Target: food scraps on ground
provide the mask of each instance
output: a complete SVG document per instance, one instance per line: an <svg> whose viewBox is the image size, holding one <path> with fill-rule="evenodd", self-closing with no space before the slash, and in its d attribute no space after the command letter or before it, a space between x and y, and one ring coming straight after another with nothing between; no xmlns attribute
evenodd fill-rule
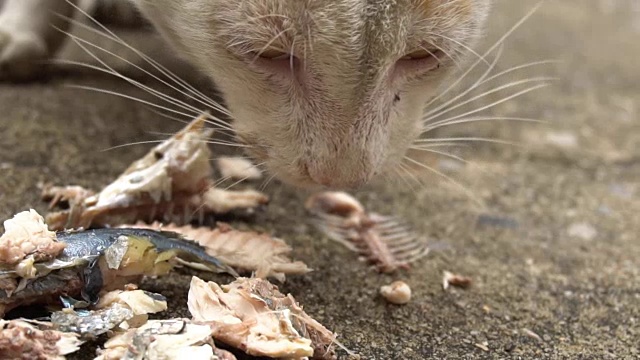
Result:
<svg viewBox="0 0 640 360"><path fill-rule="evenodd" d="M24 212L5 222L6 233L0 237L0 318L7 311L19 306L32 304L57 302L59 296L78 297L89 303L95 303L99 298L99 292L121 288L125 284L138 281L144 276L166 275L180 260L190 263L197 263L213 271L224 271L237 276L234 270L205 252L204 248L195 243L183 240L179 234L145 229L98 229L86 231L52 232L48 230L41 216L33 211Z"/></svg>
<svg viewBox="0 0 640 360"><path fill-rule="evenodd" d="M198 360L236 360L235 356L226 351L216 348L211 335L211 329L209 325L196 324L184 319L172 319L168 320L151 320L139 328L133 328L110 339L105 344L103 350L99 350L99 356L94 360L179 360L183 359Z"/></svg>
<svg viewBox="0 0 640 360"><path fill-rule="evenodd" d="M43 190L43 199L51 201L50 206L53 207L63 202L68 204L69 209L48 214L46 219L51 229L56 230L114 226L136 222L140 220L151 222L155 220L184 224L196 219L201 220L207 213L224 213L234 210L252 211L268 203L269 199L266 195L253 190L243 191L233 191L214 188L213 171L210 162L212 156L208 146L208 141L214 130L205 128L205 116L196 119L175 135L154 148L145 156L135 162L113 182L97 194L77 186L59 187L46 186Z"/></svg>
<svg viewBox="0 0 640 360"><path fill-rule="evenodd" d="M336 355L332 345L338 343L334 334L304 312L292 296L280 293L277 287L265 280L241 278L230 284L221 286L213 282L207 283L195 276L191 283L188 298L188 306L194 320L199 323L209 325L216 340L241 350L250 355L292 359L302 359L308 357L319 359L334 359Z"/></svg>
<svg viewBox="0 0 640 360"><path fill-rule="evenodd" d="M235 269L254 272L256 277L261 278L273 277L282 282L285 280L285 275L301 275L311 271L304 262L290 260L289 256L292 250L283 240L260 233L236 230L224 223L218 223L216 228L168 225L164 226L158 223L147 225L141 222L132 226L173 232L181 234L187 239L191 239L199 243L206 251L210 255Z"/></svg>
<svg viewBox="0 0 640 360"><path fill-rule="evenodd" d="M406 225L394 218L368 213L356 199L344 192L324 192L312 196L305 202L306 209L312 214L315 225L326 235L365 257L376 266L380 272L392 272L400 268L406 268L411 263L427 255L429 251L426 241L421 239Z"/></svg>
<svg viewBox="0 0 640 360"><path fill-rule="evenodd" d="M148 321L148 314L161 312L167 310L167 301L163 296L136 289L137 290L115 290L102 295L100 301L90 309L80 309L66 308L51 315L51 321L58 330L75 333L86 339L92 339L111 330L119 328L123 330L140 327Z"/></svg>
<svg viewBox="0 0 640 360"><path fill-rule="evenodd" d="M463 288L467 288L471 286L472 282L471 278L456 274L454 274L448 271L444 271L443 276L443 289L446 290L451 286Z"/></svg>
<svg viewBox="0 0 640 360"><path fill-rule="evenodd" d="M0 238L0 264L11 266L24 271L32 263L38 261L46 261L54 258L63 251L65 245L57 241L55 232L49 230L42 217L34 210L18 213L11 219L4 221L5 232Z"/></svg>
<svg viewBox="0 0 640 360"><path fill-rule="evenodd" d="M63 360L67 354L77 351L82 343L77 334L60 332L54 329L51 324L33 321L17 320L6 321L0 319L0 359L5 360L31 360L35 359L50 360Z"/></svg>
<svg viewBox="0 0 640 360"><path fill-rule="evenodd" d="M389 302L394 304L401 305L409 303L411 299L411 289L408 284L402 281L395 281L389 285L381 286L380 291L381 295Z"/></svg>
<svg viewBox="0 0 640 360"><path fill-rule="evenodd" d="M536 333L529 329L525 328L523 328L522 331L523 334L540 342L543 342L543 339Z"/></svg>
<svg viewBox="0 0 640 360"><path fill-rule="evenodd" d="M239 157L219 157L216 162L222 178L224 179L241 180L239 181L248 180L258 180L262 178L262 173L252 162L245 158Z"/></svg>

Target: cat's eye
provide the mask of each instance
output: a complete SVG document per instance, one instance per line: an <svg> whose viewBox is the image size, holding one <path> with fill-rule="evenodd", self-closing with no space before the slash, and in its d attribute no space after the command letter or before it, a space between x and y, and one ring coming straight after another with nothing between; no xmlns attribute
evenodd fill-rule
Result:
<svg viewBox="0 0 640 360"><path fill-rule="evenodd" d="M435 60L439 59L442 52L436 49L430 50L424 49L420 49L409 53L405 55L400 59L405 60L421 60L430 58L434 58Z"/></svg>
<svg viewBox="0 0 640 360"><path fill-rule="evenodd" d="M267 49L257 54L257 56L263 59L272 60L283 60L288 59L292 56L290 55L292 54L275 49Z"/></svg>
<svg viewBox="0 0 640 360"><path fill-rule="evenodd" d="M399 74L403 74L407 76L413 76L434 70L440 67L445 55L442 51L435 49L421 48L407 53L398 60L396 69L399 71Z"/></svg>

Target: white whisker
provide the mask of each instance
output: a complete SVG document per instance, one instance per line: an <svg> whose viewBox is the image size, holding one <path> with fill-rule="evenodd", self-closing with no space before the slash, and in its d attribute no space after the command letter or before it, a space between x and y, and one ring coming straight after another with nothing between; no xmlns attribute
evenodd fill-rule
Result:
<svg viewBox="0 0 640 360"><path fill-rule="evenodd" d="M75 19L67 17L59 14L56 15L70 22L76 26L80 27L122 45L148 63L163 75L180 86L194 95L184 94L190 98L211 107L227 116L231 117L230 112L221 105L205 95L194 87L139 50L130 45L94 18L79 7L67 0L76 10L104 31L101 31L85 24ZM156 79L165 85L175 89L172 85L156 77ZM176 91L182 92L177 89Z"/></svg>
<svg viewBox="0 0 640 360"><path fill-rule="evenodd" d="M406 178L408 177L420 185L420 182L415 175L411 173L411 171L406 168L402 162L400 162L394 169L398 177L404 181L411 190L415 192L416 190L415 185L410 181ZM399 170L403 171L405 175L400 174Z"/></svg>
<svg viewBox="0 0 640 360"><path fill-rule="evenodd" d="M463 43L450 37L437 33L430 32L427 34L434 36L440 37L444 39L452 42L462 47L477 57L488 66L490 65L488 61L485 58L470 47Z"/></svg>
<svg viewBox="0 0 640 360"><path fill-rule="evenodd" d="M79 62L62 60L61 63L72 64L92 69L106 73L122 79L131 84L141 89L162 100L186 110L190 109L197 113L202 113L203 111L195 107L161 92L123 75L111 67L95 54L86 47L83 43L93 47L110 55L138 69L149 76L155 77L154 75L116 54L99 46L69 33L61 31L66 34L85 52L101 64L105 68L101 68L97 66ZM211 119L208 122L229 131L234 131L227 123L207 113L207 117Z"/></svg>
<svg viewBox="0 0 640 360"><path fill-rule="evenodd" d="M425 127L421 133L421 135L439 128L460 124L477 122L498 121L513 121L517 122L540 123L547 123L547 121L536 119L529 118L509 117L474 117L459 119L455 115L454 117L436 122L432 123Z"/></svg>
<svg viewBox="0 0 640 360"><path fill-rule="evenodd" d="M478 204L482 206L482 202L466 187L454 179L447 175L437 170L410 157L406 156L405 157L406 160L444 179L455 186L460 189L471 199Z"/></svg>
<svg viewBox="0 0 640 360"><path fill-rule="evenodd" d="M132 142L124 144L122 144L114 146L101 150L101 151L105 152L126 147L140 145L154 144L158 144L166 141L161 139L162 140L152 140L144 141Z"/></svg>
<svg viewBox="0 0 640 360"><path fill-rule="evenodd" d="M218 145L234 147L241 148L250 148L253 146L244 144L240 144L233 142L224 141L220 140L207 140L206 142L207 144Z"/></svg>
<svg viewBox="0 0 640 360"><path fill-rule="evenodd" d="M260 191L264 191L271 181L272 181L276 178L277 174L275 173L274 173L269 177L268 177L266 181L261 185L260 190Z"/></svg>
<svg viewBox="0 0 640 360"><path fill-rule="evenodd" d="M460 107L492 94L499 92L506 89L529 83L541 82L545 82L555 80L555 78L549 77L538 77L516 81L494 88L457 104L430 116L422 120L426 123L434 119L452 111Z"/></svg>
<svg viewBox="0 0 640 360"><path fill-rule="evenodd" d="M190 120L184 119L182 119L176 116L172 116L168 114L166 114L153 108L149 106L145 106L148 110L159 116L178 122L184 124L188 124ZM165 135L169 136L170 135L174 135L172 134L167 133L163 135ZM159 135L163 133L158 133Z"/></svg>
<svg viewBox="0 0 640 360"><path fill-rule="evenodd" d="M482 62L482 60L497 48L502 45L507 38L536 12L542 4L544 0L539 2L501 37L484 53L482 57L474 62L465 73L454 82L446 89L438 95L432 99L426 104L425 108L427 108L437 101L458 85L468 74L472 72L475 67Z"/></svg>
<svg viewBox="0 0 640 360"><path fill-rule="evenodd" d="M114 91L93 87L89 86L75 85L64 85L65 87L85 90L97 92L112 95L134 101L153 107L167 111L176 114L192 118L201 115L200 113L186 113L157 104L150 101L145 100L132 96L121 93Z"/></svg>
<svg viewBox="0 0 640 360"><path fill-rule="evenodd" d="M560 62L553 60L543 60L541 61L531 62L512 67L487 78L488 74L493 70L496 63L479 78L478 81L462 93L454 98L441 105L425 114L425 118L426 117L436 112L449 105L478 87L501 77L509 74L516 71L530 67ZM503 47L500 47L499 52L502 52ZM499 58L499 56L496 56L496 62Z"/></svg>
<svg viewBox="0 0 640 360"><path fill-rule="evenodd" d="M549 85L548 83L545 83L534 86L528 88L509 96L503 98L494 102L474 110L452 117L450 120L455 120L466 117L491 108L513 99L526 94L533 91L540 89ZM426 120L429 121L430 119Z"/></svg>
<svg viewBox="0 0 640 360"><path fill-rule="evenodd" d="M440 105L429 111L426 111L423 117L425 118L445 108L459 99L466 95L482 83L485 78L492 72L502 55L503 46L499 46L497 53L492 62L482 75L476 80L476 82L467 89L456 96ZM467 74L457 80L458 84ZM429 102L425 108L428 108L432 102Z"/></svg>
<svg viewBox="0 0 640 360"><path fill-rule="evenodd" d="M431 149L413 146L414 147L410 147L410 149L418 151L426 152L444 156L464 163L469 165L470 161L466 160L459 156L445 152Z"/></svg>
<svg viewBox="0 0 640 360"><path fill-rule="evenodd" d="M488 138L476 137L459 137L457 138L453 138L431 139L419 139L415 141L415 144L432 143L438 143L439 141L454 142L485 142L490 143L507 145L518 146L518 144L513 142L504 140ZM425 147L413 147L413 149L418 149L422 150L427 151ZM437 152L434 150L428 150L428 151L433 152Z"/></svg>

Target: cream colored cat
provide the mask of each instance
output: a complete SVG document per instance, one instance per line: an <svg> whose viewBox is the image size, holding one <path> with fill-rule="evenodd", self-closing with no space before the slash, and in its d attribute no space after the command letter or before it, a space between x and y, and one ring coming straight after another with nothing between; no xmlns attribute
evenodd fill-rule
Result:
<svg viewBox="0 0 640 360"><path fill-rule="evenodd" d="M238 139L249 146L249 153L281 179L302 186L318 185L351 188L366 184L375 174L398 165L408 147L419 134L424 105L432 98L455 64L471 54L469 50L480 34L489 9L490 0L134 0L136 6L176 49L178 53L210 76L220 90L231 113ZM50 24L65 29L69 25L53 13L71 16L74 9L66 0L6 0L0 18L0 74L6 78L25 77L34 74L33 60L50 58L65 39ZM123 0L103 0L114 6L121 6Z"/></svg>

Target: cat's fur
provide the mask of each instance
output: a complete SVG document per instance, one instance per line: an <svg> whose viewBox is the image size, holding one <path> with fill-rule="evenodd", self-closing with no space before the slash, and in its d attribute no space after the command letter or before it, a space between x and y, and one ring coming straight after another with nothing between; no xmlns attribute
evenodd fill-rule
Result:
<svg viewBox="0 0 640 360"><path fill-rule="evenodd" d="M238 138L249 146L249 152L282 179L300 185L323 185L335 187L354 187L364 184L379 172L397 165L408 147L419 133L424 104L435 95L438 87L454 65L472 53L464 46L472 46L479 35L488 12L490 0L135 0L137 7L177 50L184 57L212 78L220 90L231 113ZM0 72L6 76L28 76L35 70L27 60L47 58L53 55L63 40L60 33L50 27L50 22L63 29L68 25L52 12L71 15L74 9L64 0L7 0L0 16ZM425 52L437 52L438 59L402 59L406 54ZM281 53L294 54L293 58L279 58ZM119 3L124 0L99 0Z"/></svg>

